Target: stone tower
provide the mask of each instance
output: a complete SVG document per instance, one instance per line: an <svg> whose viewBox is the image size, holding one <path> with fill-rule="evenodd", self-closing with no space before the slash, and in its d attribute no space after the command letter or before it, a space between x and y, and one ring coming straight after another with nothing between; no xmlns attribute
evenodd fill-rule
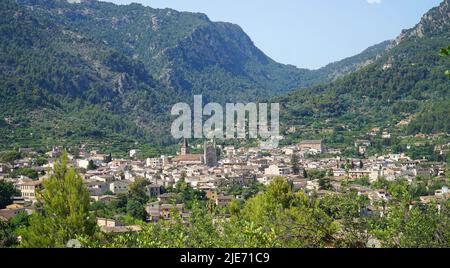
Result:
<svg viewBox="0 0 450 268"><path fill-rule="evenodd" d="M181 148L181 155L185 155L189 154L189 146L188 141L186 138L183 140L183 144Z"/></svg>
<svg viewBox="0 0 450 268"><path fill-rule="evenodd" d="M213 167L217 166L217 157L216 144L214 139L212 142L212 143L205 140L204 143L204 163L209 167Z"/></svg>

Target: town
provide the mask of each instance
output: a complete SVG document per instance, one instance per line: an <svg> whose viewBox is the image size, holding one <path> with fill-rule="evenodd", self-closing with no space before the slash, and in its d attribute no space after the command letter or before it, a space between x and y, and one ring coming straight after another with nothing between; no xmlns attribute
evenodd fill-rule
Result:
<svg viewBox="0 0 450 268"><path fill-rule="evenodd" d="M106 204L128 193L132 184L142 187L148 198L144 205L145 213L142 221L154 222L171 220L175 214L188 222L190 214L190 206L179 199L173 191L168 190L183 182L196 191L213 206L221 210L225 216L229 214L228 208L232 202L243 202L260 191L276 177L286 177L294 191L301 191L319 198L328 194L337 194L355 190L358 195L368 197L369 203L362 213L383 215L388 207L380 204L388 203L391 197L381 185L380 181L394 181L402 178L411 184L420 180L425 188L418 201L421 205L448 200L450 195L446 162L431 162L426 159L412 159L403 154L390 154L357 159L341 157L339 151L327 147L322 140L303 140L293 145L269 149L260 147L240 148L218 145L215 140L205 140L197 149L201 149L202 153L195 154L189 140L183 139L178 154L173 156L164 155L143 160L136 159L139 149L130 150L127 158L114 158L109 154L105 154L94 150L88 151L81 147L77 156L68 154L69 165L79 171L90 194L91 203ZM0 180L13 184L20 194L13 197L11 202L4 208L0 210L0 221L7 221L20 213L33 214L36 209L36 190L41 189L43 181L51 175L56 159L62 155L64 151L56 147L45 154L47 158L37 157L35 151L21 147L17 152L20 156L12 157L10 162L0 163ZM127 224L117 214L97 218L97 224L104 233L116 233L139 232L141 226L134 224ZM367 140L359 140L354 142L357 150L364 152L372 143Z"/></svg>

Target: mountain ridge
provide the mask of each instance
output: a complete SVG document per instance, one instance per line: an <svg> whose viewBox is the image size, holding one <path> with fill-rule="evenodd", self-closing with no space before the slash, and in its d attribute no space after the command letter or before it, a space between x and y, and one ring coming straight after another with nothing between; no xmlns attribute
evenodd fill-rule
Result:
<svg viewBox="0 0 450 268"><path fill-rule="evenodd" d="M127 56L140 59L156 79L181 93L204 93L205 97L217 101L245 100L252 96L266 96L288 91L293 88L309 86L322 80L311 71L277 63L271 59L255 46L253 42L240 27L234 24L221 22L211 22L206 15L199 13L180 12L169 9L155 9L137 4L124 5L118 6L111 3L93 1L71 4L63 1L20 0L17 2L51 19L57 23L71 28L83 34L100 40ZM204 72L210 72L210 76L221 78L212 84L205 76ZM216 90L208 90L217 86L221 91L230 91L224 97Z"/></svg>
<svg viewBox="0 0 450 268"><path fill-rule="evenodd" d="M320 72L324 72L326 76L328 76L332 81L338 78L346 75L356 71L367 66L372 63L379 58L379 56L389 48L393 40L387 40L375 45L369 47L356 55L349 57L345 58L341 60L330 63L323 67L317 70Z"/></svg>
<svg viewBox="0 0 450 268"><path fill-rule="evenodd" d="M450 42L450 17L449 0L445 0L439 6L432 9L424 15L421 21L415 26L402 32L375 61L360 70L338 79L330 83L296 91L281 97L276 97L273 101L282 103L283 111L281 121L285 123L287 128L296 126L300 129L315 129L319 131L324 129L335 128L336 133L327 138L331 143L344 139L345 132L350 130L368 134L372 128L383 128L405 134L450 132L450 120L447 116L450 112L450 82L443 72L450 67L450 61L438 55L440 48L447 47ZM314 136L318 134L309 133Z"/></svg>
<svg viewBox="0 0 450 268"><path fill-rule="evenodd" d="M255 46L251 39L238 25L220 22L211 22L205 14L180 12L169 9L154 9L137 4L120 6L91 0L71 4L62 0L4 0L2 4L0 24L1 49L0 69L4 75L0 82L1 112L0 129L0 145L5 146L63 144L86 142L114 144L118 151L120 146L132 146L136 143L169 144L174 142L168 134L171 105L180 101L191 102L193 94L204 94L204 101L231 102L255 101L288 92L293 88L301 89L289 95L277 98L285 101L289 112L296 100L314 98L314 102L298 109L293 114L300 116L318 112L317 118L322 118L321 110L326 109L325 115L344 114L353 104L348 99L341 101L340 95L347 96L352 83L362 83L365 79L372 81L367 86L370 97L383 99L389 95L396 98L398 89L392 86L399 82L385 75L390 72L407 73L414 69L414 77L426 77L431 71L423 63L416 67L404 65L403 55L409 55L408 50L429 42L426 52L418 50L418 57L424 62L439 62L437 56L430 54L431 49L448 40L439 36L419 43L408 42L386 48L387 41L369 48L357 55L329 65L316 72L276 63ZM377 79L385 82L389 90L375 91ZM434 82L415 89L414 94L421 95L420 88L431 88ZM331 95L320 95L334 85L338 85ZM368 70L377 75L369 79L364 75ZM409 94L408 81L403 81L405 94ZM356 98L367 96L359 89ZM437 70L433 79L440 82ZM417 100L413 100L417 107L423 107ZM327 81L335 81L329 86Z"/></svg>
<svg viewBox="0 0 450 268"><path fill-rule="evenodd" d="M291 91L296 88L305 88L315 84L327 82L354 71L365 65L358 62L351 62L347 70L341 73L331 70L335 74L328 74L328 68L323 68L319 71L282 64L276 62L259 49L239 25L226 22L213 22L203 13L180 12L172 9L156 9L138 4L120 5L92 0L69 4L64 0L18 0L19 3L54 19L58 23L77 30L84 35L101 40L129 57L138 58L145 64L155 79L183 94L203 94L207 100L225 102L253 100ZM210 75L220 79L209 81ZM223 92L230 92L223 96Z"/></svg>

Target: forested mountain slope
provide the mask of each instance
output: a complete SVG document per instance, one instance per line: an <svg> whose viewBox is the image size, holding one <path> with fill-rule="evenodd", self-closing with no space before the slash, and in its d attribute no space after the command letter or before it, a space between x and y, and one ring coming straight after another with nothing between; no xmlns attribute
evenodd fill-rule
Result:
<svg viewBox="0 0 450 268"><path fill-rule="evenodd" d="M254 98L271 96L300 87L306 87L324 81L316 72L278 63L272 60L254 45L252 41L239 26L229 23L210 21L206 15L198 13L180 12L169 9L155 9L138 4L120 5L96 1L82 1L73 4L63 0L18 0L20 4L26 6L34 13L52 20L54 24L63 25L81 34L100 41L129 57L141 60L155 79L183 94L203 94L208 100L221 102L254 100Z"/></svg>
<svg viewBox="0 0 450 268"><path fill-rule="evenodd" d="M413 116L410 132L448 131L448 118L442 114L448 111L448 80L442 74L449 62L438 56L439 48L449 45L448 12L448 0L439 7L430 11L415 28L405 31L393 42L384 42L370 48L359 54L314 71L277 63L260 51L238 25L210 21L206 15L165 9L155 9L137 4L119 5L91 0L76 1L54 0L5 0L0 3L0 72L0 144L5 147L84 143L101 143L115 148L131 146L136 143L169 144L174 142L169 135L171 106L180 100L191 102L193 94L202 94L206 101L231 102L255 101L299 89L294 93L276 98L283 105L282 116L286 126L294 125L326 127L333 127L348 123L358 127L367 127L379 122L384 124Z"/></svg>
<svg viewBox="0 0 450 268"><path fill-rule="evenodd" d="M282 121L287 126L298 126L305 129L311 128L322 129L330 128L367 129L375 126L380 127L394 126L404 119L408 124L406 131L413 134L420 132L427 133L450 132L450 80L443 74L450 66L448 59L439 55L440 48L447 47L450 43L450 17L449 0L445 0L439 6L429 11L414 28L403 31L401 35L391 43L387 51L379 55L375 62L354 73L338 79L334 82L313 87L306 90L302 89L282 97L276 98L272 101L280 102L282 106Z"/></svg>
<svg viewBox="0 0 450 268"><path fill-rule="evenodd" d="M100 139L107 137L127 136L146 137L149 132L157 133L159 120L166 115L161 112L169 109L164 105L176 100L175 94L153 79L142 62L131 58L95 40L55 24L47 18L33 13L9 0L0 2L0 68L2 75L0 83L1 144L10 144L34 141L53 143L55 141L63 142L67 140Z"/></svg>

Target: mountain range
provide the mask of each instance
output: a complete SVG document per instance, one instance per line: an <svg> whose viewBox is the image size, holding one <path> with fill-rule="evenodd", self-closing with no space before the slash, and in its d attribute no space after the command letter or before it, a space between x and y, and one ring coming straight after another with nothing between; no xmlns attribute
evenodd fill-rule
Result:
<svg viewBox="0 0 450 268"><path fill-rule="evenodd" d="M396 40L384 42L367 49L360 54L326 66L318 70L307 70L275 62L255 46L252 41L238 25L221 22L212 22L205 14L174 11L170 9L155 9L137 4L119 5L91 0L3 0L0 4L0 68L2 75L0 82L0 143L2 147L20 146L67 145L83 142L101 143L119 149L136 143L169 144L174 142L168 134L170 106L179 101L191 101L194 94L202 94L207 102L242 102L269 99L282 103L282 119L286 126L327 127L350 123L359 127L399 120L415 115L415 121L428 121L428 109L448 109L449 81L440 72L448 67L448 62L438 56L439 48L449 46L449 0L426 14L417 26L403 32ZM439 121L438 127L418 127L409 131L447 131Z"/></svg>

